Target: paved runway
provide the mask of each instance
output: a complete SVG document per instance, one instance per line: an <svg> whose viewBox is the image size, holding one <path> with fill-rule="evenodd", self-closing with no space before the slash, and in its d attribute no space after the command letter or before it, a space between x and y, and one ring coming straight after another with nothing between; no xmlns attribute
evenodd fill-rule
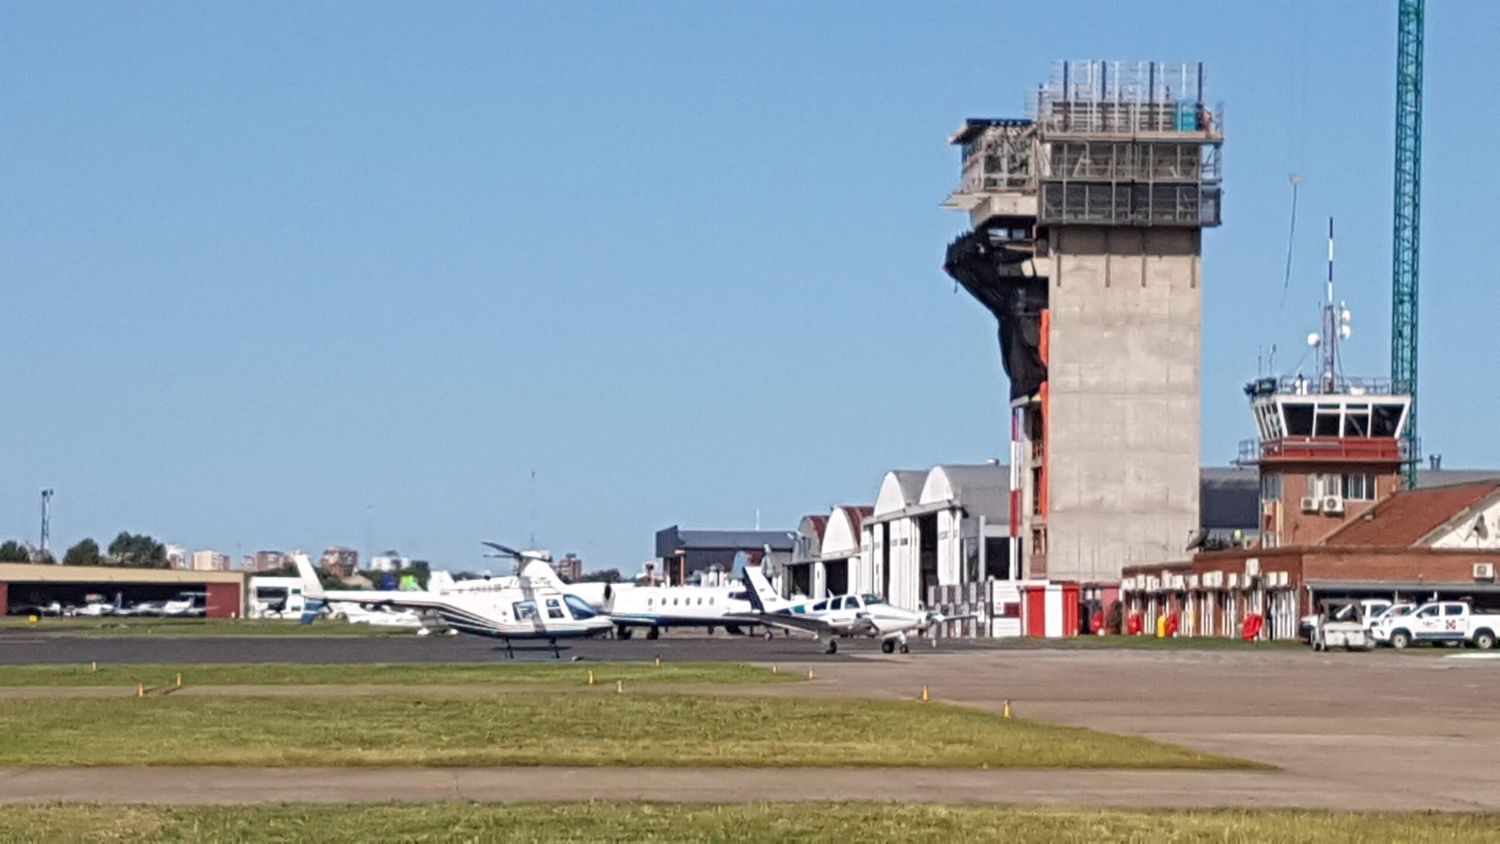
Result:
<svg viewBox="0 0 1500 844"><path fill-rule="evenodd" d="M504 645L496 641L469 636L273 637L224 636L220 637L142 637L41 634L27 631L0 633L0 664L117 663L296 663L305 664L419 662L487 662L508 660ZM669 635L654 641L642 638L559 641L562 658L595 661L649 661L658 655L668 661L740 662L841 661L853 655L882 656L875 640L840 640L838 655L823 655L820 644L808 638L778 636L769 642L757 636L711 636ZM543 642L518 642L513 644L516 660L554 661L553 650ZM939 644L939 651L970 650L994 646L956 640ZM920 654L932 650L928 642L919 642L913 651Z"/></svg>
<svg viewBox="0 0 1500 844"><path fill-rule="evenodd" d="M584 642L576 652L618 659L773 660L791 672L816 666L818 679L805 683L725 689L723 693L911 699L927 685L936 699L997 711L1010 699L1018 716L1149 738L1274 765L1274 772L948 771L592 769L578 772L540 769L203 771L188 769L144 769L122 778L114 770L0 770L0 794L11 800L206 802L300 799L315 800L567 800L612 799L706 800L855 799L1128 806L1217 806L1500 811L1500 662L1391 652L1355 653L994 649L958 645L886 657L872 647L844 649L837 658L824 657L808 639L670 639ZM110 659L117 662L495 660L488 643L467 639L63 639L42 641L0 638L0 662ZM337 690L339 695L390 695L389 686ZM336 690L296 687L298 695L334 694ZM404 693L445 694L441 688L413 688Z"/></svg>

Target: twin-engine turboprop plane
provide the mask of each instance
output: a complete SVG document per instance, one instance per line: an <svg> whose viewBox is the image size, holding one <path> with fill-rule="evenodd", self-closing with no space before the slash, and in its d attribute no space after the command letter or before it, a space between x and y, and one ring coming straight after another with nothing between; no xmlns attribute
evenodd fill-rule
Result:
<svg viewBox="0 0 1500 844"><path fill-rule="evenodd" d="M909 652L907 632L927 632L933 625L970 616L946 617L939 613L906 610L889 604L875 595L844 595L811 602L796 603L785 600L777 594L759 567L748 565L745 569L748 597L755 611L748 615L736 617L735 621L809 632L825 643L825 653L837 653L837 639L857 636L880 638L882 653Z"/></svg>
<svg viewBox="0 0 1500 844"><path fill-rule="evenodd" d="M412 591L324 590L310 561L303 555L296 559L306 598L409 609L438 615L448 626L462 633L504 640L508 656L514 657L511 641L546 640L559 658L557 639L586 637L605 634L613 627L613 621L595 611L584 600L565 591L550 564L544 558L485 541L486 546L515 561L519 567L514 583L483 591L416 592Z"/></svg>

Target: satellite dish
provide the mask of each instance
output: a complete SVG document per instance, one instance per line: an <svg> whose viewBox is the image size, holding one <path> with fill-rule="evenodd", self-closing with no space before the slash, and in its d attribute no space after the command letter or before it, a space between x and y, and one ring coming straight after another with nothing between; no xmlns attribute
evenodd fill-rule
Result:
<svg viewBox="0 0 1500 844"><path fill-rule="evenodd" d="M1339 334L1341 339L1349 339L1352 334L1352 326L1346 322L1340 326Z"/></svg>
<svg viewBox="0 0 1500 844"><path fill-rule="evenodd" d="M1321 336L1315 332L1313 333L1309 333L1307 337L1307 345L1310 347L1318 347L1321 343Z"/></svg>

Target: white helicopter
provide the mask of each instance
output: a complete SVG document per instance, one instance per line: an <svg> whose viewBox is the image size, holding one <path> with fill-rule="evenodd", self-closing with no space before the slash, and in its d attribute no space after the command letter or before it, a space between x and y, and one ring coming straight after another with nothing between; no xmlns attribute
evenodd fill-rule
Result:
<svg viewBox="0 0 1500 844"><path fill-rule="evenodd" d="M598 613L582 599L567 592L545 557L520 551L492 542L483 542L500 557L513 559L519 568L513 585L481 591L416 592L412 591L324 590L309 559L299 556L297 565L306 598L399 608L434 613L457 632L504 640L508 657L515 657L511 642L545 640L551 645L555 657L560 658L557 639L590 637L607 633L614 625L609 618Z"/></svg>

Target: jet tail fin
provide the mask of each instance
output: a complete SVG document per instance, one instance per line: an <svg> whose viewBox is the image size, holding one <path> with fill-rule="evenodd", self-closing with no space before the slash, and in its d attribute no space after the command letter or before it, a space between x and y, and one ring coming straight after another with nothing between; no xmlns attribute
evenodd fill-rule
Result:
<svg viewBox="0 0 1500 844"><path fill-rule="evenodd" d="M320 580L308 556L304 554L295 554L294 560L299 576L302 580L304 596L310 598L322 598L325 594Z"/></svg>
<svg viewBox="0 0 1500 844"><path fill-rule="evenodd" d="M435 570L430 572L427 584L427 590L435 592L447 590L453 586L455 582L453 577L447 571L441 570Z"/></svg>
<svg viewBox="0 0 1500 844"><path fill-rule="evenodd" d="M744 570L744 578L748 587L747 592L747 597L753 609L758 612L769 612L783 602L768 580L761 565L745 565Z"/></svg>

